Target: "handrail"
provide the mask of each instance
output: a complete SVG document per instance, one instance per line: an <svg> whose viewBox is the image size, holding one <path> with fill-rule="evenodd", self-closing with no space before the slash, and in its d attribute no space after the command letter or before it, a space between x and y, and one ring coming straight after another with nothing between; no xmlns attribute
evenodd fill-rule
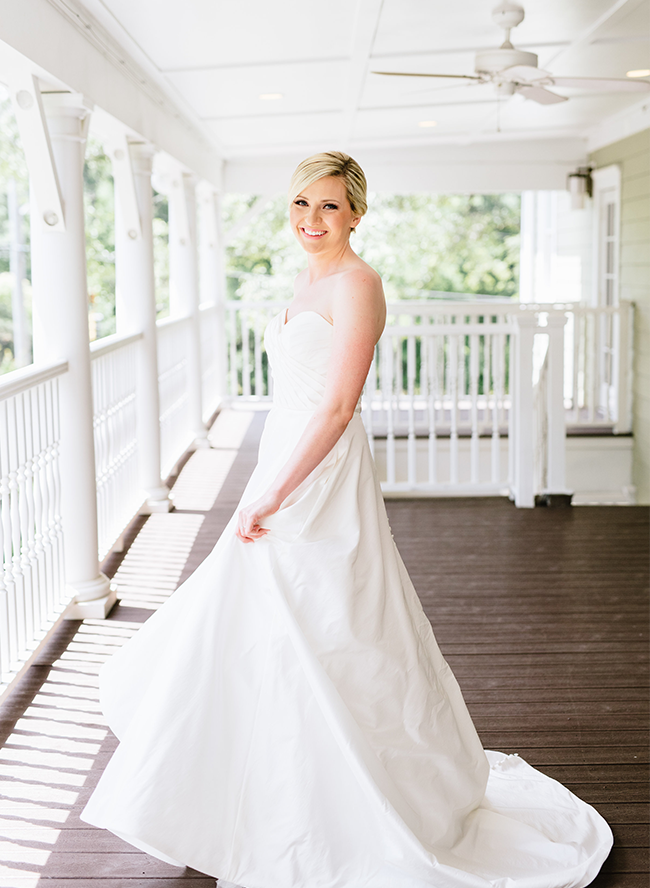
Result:
<svg viewBox="0 0 650 888"><path fill-rule="evenodd" d="M113 334L94 341L90 343L91 360L94 360L102 356L120 348L125 347L143 338L143 332L126 335Z"/></svg>
<svg viewBox="0 0 650 888"><path fill-rule="evenodd" d="M186 316L176 317L177 316L163 318L156 321L156 326L158 330L165 329L190 322L191 320L190 316L184 315Z"/></svg>
<svg viewBox="0 0 650 888"><path fill-rule="evenodd" d="M38 365L32 364L9 373L0 378L0 401L16 395L32 387L64 374L70 369L67 360L47 365Z"/></svg>

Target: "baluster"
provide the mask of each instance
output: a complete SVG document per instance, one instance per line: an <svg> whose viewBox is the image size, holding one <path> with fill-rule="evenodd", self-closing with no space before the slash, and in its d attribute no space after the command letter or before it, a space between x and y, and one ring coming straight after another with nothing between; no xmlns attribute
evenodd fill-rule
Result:
<svg viewBox="0 0 650 888"><path fill-rule="evenodd" d="M244 397L250 397L251 393L250 376L251 372L250 365L250 340L248 316L246 311L242 311L241 316L242 338L242 392Z"/></svg>
<svg viewBox="0 0 650 888"><path fill-rule="evenodd" d="M237 364L237 320L235 308L229 308L229 325L230 341L229 346L230 366L229 370L230 384L230 393L235 398L239 395Z"/></svg>
<svg viewBox="0 0 650 888"><path fill-rule="evenodd" d="M449 361L448 365L450 408L450 480L451 484L457 484L459 479L458 470L459 457L458 428L459 373L459 367L464 339L460 334L451 334L449 338Z"/></svg>
<svg viewBox="0 0 650 888"><path fill-rule="evenodd" d="M19 444L19 435L18 431L21 423L21 415L20 404L22 397L13 398L12 422L10 428L10 451L13 470L10 475L10 489L12 520L12 543L13 569L16 599L15 603L16 613L16 669L21 659L25 656L27 647L26 579L23 572L22 555L22 535L21 531L22 517L22 505L24 482L24 468L21 462Z"/></svg>
<svg viewBox="0 0 650 888"><path fill-rule="evenodd" d="M58 405L53 401L56 389L56 380L47 382L43 387L40 402L40 423L42 444L39 460L39 472L41 504L41 535L43 551L43 568L46 579L44 590L43 611L48 620L52 612L57 580L57 564L55 556L55 541L52 534L52 510L49 461L53 437L51 414L54 409L58 409Z"/></svg>
<svg viewBox="0 0 650 888"><path fill-rule="evenodd" d="M439 346L436 352L437 368L436 373L438 385L437 394L438 398L439 424L444 428L448 426L446 415L445 399L447 395L448 383L448 340L444 335L436 338Z"/></svg>
<svg viewBox="0 0 650 888"><path fill-rule="evenodd" d="M483 345L480 377L482 380L483 398L481 410L481 434L485 431L490 421L490 410L489 403L492 390L491 367L492 335L489 331L492 324L490 317L486 321L486 334L482 337Z"/></svg>
<svg viewBox="0 0 650 888"><path fill-rule="evenodd" d="M470 371L469 375L470 399L471 438L470 447L471 481L474 485L479 483L479 441L478 418L478 387L479 365L479 336L472 333L469 337L470 351Z"/></svg>
<svg viewBox="0 0 650 888"><path fill-rule="evenodd" d="M260 323L260 314L256 312L253 322L254 344L255 372L254 379L254 392L256 397L262 396L262 363L261 348Z"/></svg>
<svg viewBox="0 0 650 888"><path fill-rule="evenodd" d="M47 383L36 388L33 392L32 409L32 424L34 457L33 462L34 529L34 551L36 578L36 587L38 594L39 625L44 625L47 620L47 581L45 551L43 537L43 516L42 475L44 462L43 455L46 444L43 427L42 404L46 389Z"/></svg>
<svg viewBox="0 0 650 888"><path fill-rule="evenodd" d="M408 407L408 433L407 456L407 474L409 486L413 487L416 483L416 446L415 423L415 404L414 406L415 392L416 358L416 344L414 336L409 335L407 339L407 377Z"/></svg>
<svg viewBox="0 0 650 888"><path fill-rule="evenodd" d="M596 316L595 311L590 311L586 316L587 320L586 331L586 350L585 395L587 410L587 421L593 424L595 416L596 390L596 363L597 353Z"/></svg>
<svg viewBox="0 0 650 888"><path fill-rule="evenodd" d="M13 596L13 579L11 563L11 524L9 496L9 468L7 435L9 426L9 418L8 401L0 401L0 595L0 679L4 682L8 680L13 659L12 648L12 634L10 630L12 618L11 600Z"/></svg>
<svg viewBox="0 0 650 888"><path fill-rule="evenodd" d="M437 443L436 420L436 399L440 397L440 384L439 365L440 337L428 335L427 341L429 380L428 415L428 480L430 484L437 484Z"/></svg>
<svg viewBox="0 0 650 888"><path fill-rule="evenodd" d="M573 422L577 424L580 418L579 405L580 396L579 391L580 367L580 344L582 325L582 318L575 309L570 313L569 328L569 334L571 338L572 366L571 390L572 406L571 410Z"/></svg>
<svg viewBox="0 0 650 888"><path fill-rule="evenodd" d="M57 580L53 589L52 612L67 597L65 591L65 580L63 542L63 525L61 511L61 481L59 467L60 438L59 383L58 377L50 382L53 395L50 403L51 417L51 445L48 449L48 483L50 490L51 522L51 534L53 542L54 567Z"/></svg>
<svg viewBox="0 0 650 888"><path fill-rule="evenodd" d="M21 423L17 430L19 450L19 458L22 465L20 506L21 522L21 565L25 582L25 612L27 648L32 650L36 636L40 629L38 603L36 596L34 561L34 511L33 488L33 456L32 437L31 394L29 390L22 393L19 398L21 418Z"/></svg>
<svg viewBox="0 0 650 888"><path fill-rule="evenodd" d="M503 403L503 337L501 333L491 337L494 341L490 350L493 385L491 450L491 483L498 483L500 479L500 417L499 413L500 407Z"/></svg>
<svg viewBox="0 0 650 888"><path fill-rule="evenodd" d="M384 371L382 388L387 407L387 427L386 448L387 470L387 482L392 486L395 482L395 447L393 407L393 375L394 371L393 348L393 336L389 334L384 336L383 343L383 361Z"/></svg>

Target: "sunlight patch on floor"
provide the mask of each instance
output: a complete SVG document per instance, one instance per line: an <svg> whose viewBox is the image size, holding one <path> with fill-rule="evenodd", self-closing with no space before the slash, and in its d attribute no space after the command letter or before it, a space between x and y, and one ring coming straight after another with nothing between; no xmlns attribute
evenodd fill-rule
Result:
<svg viewBox="0 0 650 888"><path fill-rule="evenodd" d="M165 602L176 588L204 518L203 515L172 513L154 514L149 517L125 556L112 581L122 605L155 609Z"/></svg>
<svg viewBox="0 0 650 888"><path fill-rule="evenodd" d="M220 412L212 426L208 435L211 446L218 449L239 449L255 414L248 410L239 410L227 409Z"/></svg>
<svg viewBox="0 0 650 888"><path fill-rule="evenodd" d="M230 470L237 454L237 449L208 449L195 451L182 470L171 492L171 498L177 510L208 511L212 508Z"/></svg>

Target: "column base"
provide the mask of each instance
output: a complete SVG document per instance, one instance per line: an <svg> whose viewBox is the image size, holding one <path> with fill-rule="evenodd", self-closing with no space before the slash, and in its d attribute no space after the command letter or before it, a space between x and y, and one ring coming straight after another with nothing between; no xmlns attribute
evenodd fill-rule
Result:
<svg viewBox="0 0 650 888"><path fill-rule="evenodd" d="M194 440L191 446L193 450L204 449L210 449L212 445L211 444L208 438L207 430L199 434Z"/></svg>
<svg viewBox="0 0 650 888"><path fill-rule="evenodd" d="M64 614L64 619L81 620L88 618L99 619L104 619L117 601L117 591L111 588L108 578L100 573L98 577L91 581L74 584L68 584L67 589L73 593L75 597L68 606Z"/></svg>
<svg viewBox="0 0 650 888"><path fill-rule="evenodd" d="M146 515L156 513L167 513L173 509L173 504L169 498L169 489L164 485L158 488L150 489L147 492L147 498L144 504L140 510L140 514Z"/></svg>

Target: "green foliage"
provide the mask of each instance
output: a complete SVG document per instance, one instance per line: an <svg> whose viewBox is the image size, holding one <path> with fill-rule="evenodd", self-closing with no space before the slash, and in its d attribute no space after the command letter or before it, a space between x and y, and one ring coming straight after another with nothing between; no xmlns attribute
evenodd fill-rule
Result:
<svg viewBox="0 0 650 888"><path fill-rule="evenodd" d="M453 195L392 195L374 194L371 199L369 210L353 239L353 244L361 256L382 275L389 299L408 298L424 294L420 291L483 294L500 297L511 297L518 293L520 204L519 194Z"/></svg>
<svg viewBox="0 0 650 888"><path fill-rule="evenodd" d="M154 213L153 226L154 273L155 281L156 305L158 318L169 315L169 261L168 238L168 200L166 196L154 191L153 196Z"/></svg>
<svg viewBox="0 0 650 888"><path fill-rule="evenodd" d="M12 296L14 284L14 274L4 270L0 274L0 375L15 369L13 341L12 303ZM28 323L31 319L31 284L26 279L23 283L24 299Z"/></svg>
<svg viewBox="0 0 650 888"><path fill-rule="evenodd" d="M11 101L5 89L0 86L0 187L5 191L5 184L7 180L12 178L26 186L28 182L28 173L25 159L20 142L19 134Z"/></svg>
<svg viewBox="0 0 650 888"><path fill-rule="evenodd" d="M92 338L99 338L115 332L115 253L114 230L114 193L111 160L104 152L101 142L91 138L88 142L84 170L84 194L86 229L86 244L90 326Z"/></svg>
<svg viewBox="0 0 650 888"><path fill-rule="evenodd" d="M516 296L518 289L520 199L518 194L461 195L436 195L414 194L402 195L370 194L369 211L352 238L353 248L382 275L389 300L426 296L428 291L482 294L501 297ZM289 229L286 199L279 195L227 248L228 298L247 299L286 299L291 297L293 278L305 265L305 257ZM226 230L245 214L256 198L250 196L228 195L224 202L224 226Z"/></svg>

